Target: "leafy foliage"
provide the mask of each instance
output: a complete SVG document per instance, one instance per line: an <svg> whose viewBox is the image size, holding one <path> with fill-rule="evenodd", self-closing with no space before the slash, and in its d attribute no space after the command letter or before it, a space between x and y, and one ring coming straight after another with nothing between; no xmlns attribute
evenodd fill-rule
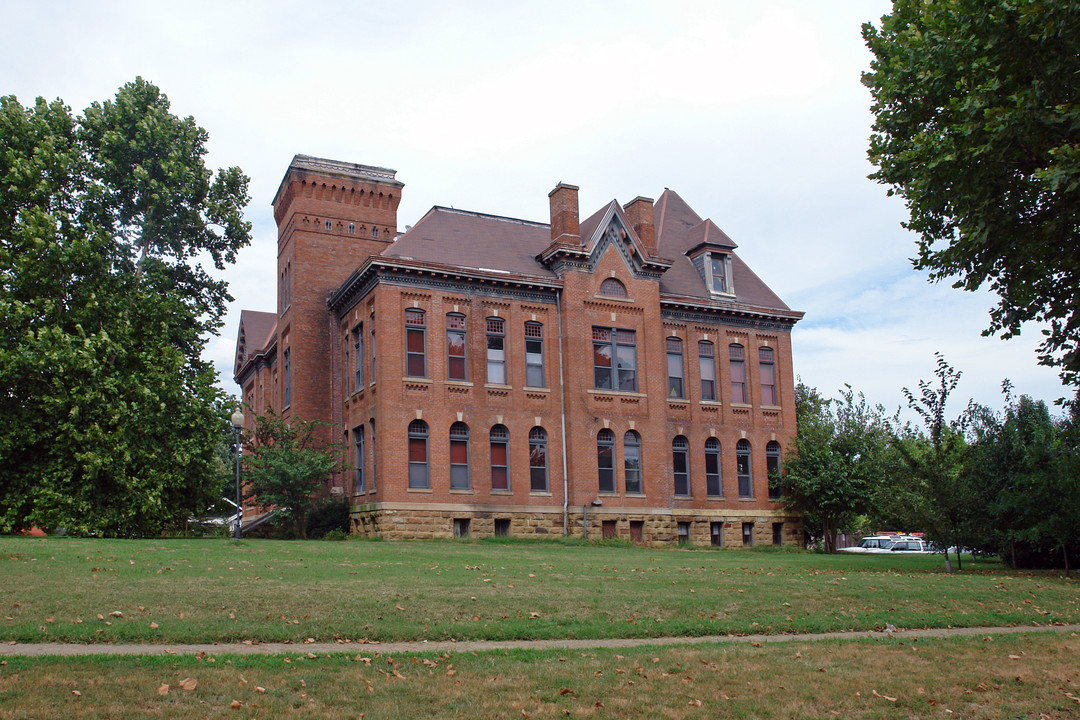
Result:
<svg viewBox="0 0 1080 720"><path fill-rule="evenodd" d="M317 502L313 495L339 465L339 451L333 446L322 445L318 439L319 422L278 416L272 409L256 418L255 442L244 463L245 478L248 491L245 497L257 499L260 504L275 506L280 514L289 519L297 536L303 539L307 538L307 520Z"/></svg>
<svg viewBox="0 0 1080 720"><path fill-rule="evenodd" d="M987 283L1000 299L991 312L988 333L1000 332L1007 338L1020 333L1022 323L1033 320L1048 324L1038 356L1042 364L1057 365L1066 383L1080 383L1080 95L1080 6L1076 0L930 0L894 0L892 15L883 17L880 28L864 24L863 37L876 58L862 79L872 92L875 123L868 156L879 169L871 176L905 198L911 216L905 226L919 234L916 267L930 271L930 279L958 278L954 286L972 291Z"/></svg>
<svg viewBox="0 0 1080 720"><path fill-rule="evenodd" d="M247 178L236 168L220 171L214 179L203 163L207 134L190 119L171 114L168 99L153 85L139 78L121 88L113 101L93 104L78 118L60 100L24 107L12 96L0 100L0 358L0 532L62 525L71 533L118 535L157 533L204 509L217 490L214 450L219 436L228 430L223 401L212 366L199 358L208 334L218 330L228 297L225 282L213 279L199 263L207 257L221 270L251 238L241 212L247 201Z"/></svg>
<svg viewBox="0 0 1080 720"><path fill-rule="evenodd" d="M1075 405L1071 417L1054 421L1045 403L1024 396L1012 398L1007 384L1007 406L1002 415L980 408L976 419L968 461L965 465L965 478L974 489L977 497L975 521L984 546L999 554L1014 566L1050 565L1060 556L1067 571L1080 549L1077 530L1080 526L1080 470Z"/></svg>
<svg viewBox="0 0 1080 720"><path fill-rule="evenodd" d="M964 433L965 424L962 419L950 423L945 418L946 405L962 374L950 366L939 352L936 367L937 384L920 380L918 397L908 388L902 389L909 406L926 423L926 433L908 427L897 432L895 445L907 470L893 484L903 509L902 515L909 526L921 528L930 538L946 549L946 568L951 571L951 562L947 548L964 545L963 527L973 508L970 487L964 481L961 473L967 449Z"/></svg>
<svg viewBox="0 0 1080 720"><path fill-rule="evenodd" d="M793 448L789 449L782 473L776 480L784 490L785 503L804 514L804 524L810 532L823 537L826 552L834 552L836 533L841 527L854 521L855 516L868 511L875 492L886 477L887 426L880 407L869 406L861 393L857 397L849 386L843 391L839 400L822 398L818 392L800 382L796 389L796 408L798 429Z"/></svg>

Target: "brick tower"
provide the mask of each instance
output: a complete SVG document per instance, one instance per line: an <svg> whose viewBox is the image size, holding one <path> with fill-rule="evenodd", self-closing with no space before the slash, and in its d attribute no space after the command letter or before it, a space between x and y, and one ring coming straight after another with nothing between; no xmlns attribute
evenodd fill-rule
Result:
<svg viewBox="0 0 1080 720"><path fill-rule="evenodd" d="M327 310L327 299L349 275L373 255L381 253L397 237L397 210L403 183L395 179L395 170L295 155L272 203L278 230L278 310L277 331L280 414L340 424L341 368L336 361L337 327ZM335 439L328 428L325 440Z"/></svg>

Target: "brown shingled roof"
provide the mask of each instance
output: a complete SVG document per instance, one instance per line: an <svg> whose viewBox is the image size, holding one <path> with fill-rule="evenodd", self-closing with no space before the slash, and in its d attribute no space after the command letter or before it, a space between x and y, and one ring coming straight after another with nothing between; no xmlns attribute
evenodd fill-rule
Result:
<svg viewBox="0 0 1080 720"><path fill-rule="evenodd" d="M486 269L551 278L556 276L534 258L550 244L550 228L545 224L436 206L381 254L386 257L409 258L413 260L480 269Z"/></svg>
<svg viewBox="0 0 1080 720"><path fill-rule="evenodd" d="M238 350L234 372L238 373L248 359L267 348L276 335L277 313L248 310L242 310L239 326L237 346Z"/></svg>
<svg viewBox="0 0 1080 720"><path fill-rule="evenodd" d="M703 242L727 248L736 247L735 243L710 220L703 220L675 191L665 190L655 206L658 253L673 260L671 268L664 273L660 281L661 293L709 300L713 297L686 253ZM732 279L736 295L733 302L781 310L791 309L732 251Z"/></svg>

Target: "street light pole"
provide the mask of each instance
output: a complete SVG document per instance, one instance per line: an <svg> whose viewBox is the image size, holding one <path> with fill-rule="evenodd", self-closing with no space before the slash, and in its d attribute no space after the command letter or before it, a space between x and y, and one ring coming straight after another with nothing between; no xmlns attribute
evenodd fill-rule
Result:
<svg viewBox="0 0 1080 720"><path fill-rule="evenodd" d="M243 511L241 489L240 459L241 447L241 430L244 424L245 419L243 413L238 410L231 415L231 423L234 429L235 445L236 489L236 502L237 510L235 530L235 540L241 540L241 524Z"/></svg>

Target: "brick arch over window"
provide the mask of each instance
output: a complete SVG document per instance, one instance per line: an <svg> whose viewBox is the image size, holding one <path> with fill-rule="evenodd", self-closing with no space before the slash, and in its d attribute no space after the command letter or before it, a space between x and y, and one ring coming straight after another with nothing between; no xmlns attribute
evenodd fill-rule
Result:
<svg viewBox="0 0 1080 720"><path fill-rule="evenodd" d="M599 290L600 294L611 297L626 298L628 295L625 285L619 280L615 278L606 278L601 284Z"/></svg>

